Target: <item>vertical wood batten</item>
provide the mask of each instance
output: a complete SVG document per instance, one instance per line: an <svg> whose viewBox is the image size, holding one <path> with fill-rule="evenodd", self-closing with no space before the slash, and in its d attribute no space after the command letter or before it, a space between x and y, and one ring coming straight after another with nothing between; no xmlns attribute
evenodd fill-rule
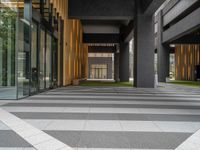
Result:
<svg viewBox="0 0 200 150"><path fill-rule="evenodd" d="M64 34L63 39L63 86L70 85L74 79L78 79L87 78L87 68L88 50L87 45L83 44L82 35L83 34L82 25L80 20L76 20L68 19L68 0L50 0L51 4L53 4L53 8L55 9L59 16L62 21L63 19L64 25L63 33L59 33L60 36L60 34ZM60 66L60 62L59 60L61 59L58 55L58 61L58 62ZM59 84L60 82L60 77L58 80ZM59 44L60 43L60 39L58 39ZM58 50L58 54L60 54L60 51ZM60 70L57 71L60 73ZM60 45L59 47L58 49L60 49Z"/></svg>
<svg viewBox="0 0 200 150"><path fill-rule="evenodd" d="M175 74L176 80L186 80L191 81L195 80L195 67L196 65L200 65L200 45L176 45L175 50L175 64L176 72Z"/></svg>

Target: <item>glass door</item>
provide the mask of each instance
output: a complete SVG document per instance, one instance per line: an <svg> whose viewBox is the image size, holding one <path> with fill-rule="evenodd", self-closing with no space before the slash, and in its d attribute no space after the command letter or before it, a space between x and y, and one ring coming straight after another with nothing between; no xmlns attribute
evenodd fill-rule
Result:
<svg viewBox="0 0 200 150"><path fill-rule="evenodd" d="M52 81L51 83L52 79L52 75L51 64L51 48L52 50L51 43L51 36L47 31L46 38L46 64L45 62L46 66L46 78L45 76L46 83L46 87L47 89L51 87L52 87Z"/></svg>
<svg viewBox="0 0 200 150"><path fill-rule="evenodd" d="M90 77L93 79L107 79L108 75L107 77L108 69L107 64L92 64L90 70Z"/></svg>
<svg viewBox="0 0 200 150"><path fill-rule="evenodd" d="M31 94L33 94L37 92L38 90L38 62L37 64L38 60L38 41L37 43L38 35L38 28L36 23L34 21L32 24L32 43L31 48L32 46L31 51L31 81L30 88Z"/></svg>
<svg viewBox="0 0 200 150"><path fill-rule="evenodd" d="M45 30L41 28L40 31L40 43L39 58L39 88L40 90L44 90L45 88Z"/></svg>
<svg viewBox="0 0 200 150"><path fill-rule="evenodd" d="M52 85L53 87L57 87L58 85L57 86L58 78L58 67L57 66L58 62L57 58L58 56L57 52L58 48L58 40L54 38L52 40L52 83L53 81Z"/></svg>

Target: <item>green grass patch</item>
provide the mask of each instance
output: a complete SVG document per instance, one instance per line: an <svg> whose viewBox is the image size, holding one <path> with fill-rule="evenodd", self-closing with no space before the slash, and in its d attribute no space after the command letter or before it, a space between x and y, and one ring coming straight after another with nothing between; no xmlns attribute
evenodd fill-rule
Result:
<svg viewBox="0 0 200 150"><path fill-rule="evenodd" d="M173 84L182 85L187 86L200 87L200 82L190 81L184 81L174 80L176 81L171 81L168 83Z"/></svg>
<svg viewBox="0 0 200 150"><path fill-rule="evenodd" d="M105 86L120 87L133 87L133 84L130 82L108 82L94 81L83 81L85 82L81 82L80 85L81 86L98 86L96 87L101 86Z"/></svg>

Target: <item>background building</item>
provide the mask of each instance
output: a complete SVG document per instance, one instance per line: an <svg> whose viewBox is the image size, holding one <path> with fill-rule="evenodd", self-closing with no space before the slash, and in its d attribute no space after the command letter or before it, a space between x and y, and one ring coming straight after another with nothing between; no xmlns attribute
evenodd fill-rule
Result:
<svg viewBox="0 0 200 150"><path fill-rule="evenodd" d="M88 79L114 79L114 67L113 69L114 62L114 58L112 53L89 53L88 56Z"/></svg>
<svg viewBox="0 0 200 150"><path fill-rule="evenodd" d="M171 76L178 80L197 80L200 73L200 54L199 50L200 36L199 32L200 26L200 0L194 0L128 0L124 1L120 0L61 0L0 0L0 99L18 99L22 98L57 87L70 85L74 80L90 78L111 78L118 82L128 82L130 78L134 79L134 87L150 88L154 88L155 74L158 73L158 82L165 82L167 77ZM112 57L93 58L89 57L89 65L88 62L88 52L93 53L112 54Z"/></svg>

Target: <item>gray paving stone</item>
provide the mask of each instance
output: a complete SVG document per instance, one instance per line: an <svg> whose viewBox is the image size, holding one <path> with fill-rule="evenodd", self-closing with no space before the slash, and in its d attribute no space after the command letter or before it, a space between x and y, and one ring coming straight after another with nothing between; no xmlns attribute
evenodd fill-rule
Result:
<svg viewBox="0 0 200 150"><path fill-rule="evenodd" d="M120 120L128 120L143 121L148 121L148 119L146 115L144 114L118 114L119 121Z"/></svg>
<svg viewBox="0 0 200 150"><path fill-rule="evenodd" d="M0 130L0 147L21 147L19 148L24 147L32 147L32 146L19 136L13 131L9 130Z"/></svg>
<svg viewBox="0 0 200 150"><path fill-rule="evenodd" d="M46 120L47 119L62 120L83 120L87 119L88 113L52 113L48 112L50 113L47 113L43 112L45 113L29 112L14 112L11 114L13 114L22 119L42 119Z"/></svg>
<svg viewBox="0 0 200 150"><path fill-rule="evenodd" d="M108 113L65 113L53 113L49 112L49 113L44 112L40 113L36 112L13 112L11 113L22 119L40 119L47 120L45 119L62 120L105 120L121 120L140 121L170 121L189 122L200 122L200 115L178 115L158 114L120 114L114 113L116 114ZM1 123L0 126L1 128Z"/></svg>
<svg viewBox="0 0 200 150"><path fill-rule="evenodd" d="M82 132L81 137L81 139L78 145L78 147L85 148L119 148L117 149L124 148L130 148L130 146L128 140L123 134L122 132L116 132L118 133L112 132L94 132L88 131L90 132Z"/></svg>
<svg viewBox="0 0 200 150"><path fill-rule="evenodd" d="M81 136L81 132L83 131L43 131L50 135L64 143L70 146L71 147L78 147L78 143L79 143Z"/></svg>
<svg viewBox="0 0 200 150"><path fill-rule="evenodd" d="M43 100L53 100L51 101L62 100L84 100L82 101L87 100L93 100L94 102L97 101L103 101L101 100L108 101L122 101L122 99L127 101L145 101L149 102L147 101L160 102L166 102L164 101L171 102L185 102L192 103L190 102L200 103L200 101L194 100L190 100L189 96L188 99L189 100L178 100L176 99L181 97L180 96L178 97L169 97L169 99L162 100L163 96L156 96L156 97L160 97L160 99L155 99L155 96L154 97L148 96L143 96L141 97L145 97L149 99L142 99L140 97L142 96L133 95L135 97L132 99L128 98L127 99L125 95L123 98L117 98L119 99L113 98L112 97L107 99L99 97L95 97L95 100L92 96L91 98L87 97L86 98L82 97L81 99L76 97L77 96L72 97L68 98L70 97L56 97L56 100L55 99L55 97L34 97L30 98L30 100L34 100L38 101ZM137 99L137 97L140 98L140 99ZM166 96L165 97L166 99Z"/></svg>
<svg viewBox="0 0 200 150"><path fill-rule="evenodd" d="M200 109L200 106L194 106L196 105L191 106L187 105L156 105L138 104L94 104L74 103L69 103L65 104L59 103L9 103L2 106L23 107L21 106L26 107L96 107L113 108L152 108L157 109L155 108L162 109L160 108L167 109Z"/></svg>
<svg viewBox="0 0 200 150"><path fill-rule="evenodd" d="M147 132L110 132L88 131L44 131L47 133L72 147L77 147L77 143L78 143L78 147L83 148L116 148L120 149L121 148L142 149L174 149L189 137L192 134L184 133L165 133L159 132L161 133Z"/></svg>
<svg viewBox="0 0 200 150"><path fill-rule="evenodd" d="M162 133L144 132L126 132L125 135L129 141L131 148L144 149L174 149L189 137L192 134L182 133Z"/></svg>

